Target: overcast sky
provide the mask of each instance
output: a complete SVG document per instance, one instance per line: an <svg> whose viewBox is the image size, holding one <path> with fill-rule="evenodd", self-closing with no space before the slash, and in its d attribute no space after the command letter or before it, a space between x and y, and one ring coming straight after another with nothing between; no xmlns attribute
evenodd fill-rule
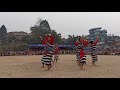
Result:
<svg viewBox="0 0 120 90"><path fill-rule="evenodd" d="M83 35L88 35L89 33L89 29L98 27L102 27L102 28L107 30L108 34L112 34L120 36L120 12L0 12L0 27L4 24L6 26L7 30L7 32L14 31L24 31L29 33L30 31L30 27L35 25L38 19L38 18L42 18L44 21L45 19L49 22L51 29L55 29L58 33L61 33L63 37L67 37L67 35Z"/></svg>

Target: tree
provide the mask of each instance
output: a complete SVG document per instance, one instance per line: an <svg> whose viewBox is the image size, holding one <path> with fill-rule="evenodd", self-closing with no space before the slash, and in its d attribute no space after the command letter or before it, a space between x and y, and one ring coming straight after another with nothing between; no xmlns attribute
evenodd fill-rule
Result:
<svg viewBox="0 0 120 90"><path fill-rule="evenodd" d="M74 45L78 37L79 36L69 35L68 34L68 38L66 40L66 44L69 44Z"/></svg>
<svg viewBox="0 0 120 90"><path fill-rule="evenodd" d="M0 41L1 43L5 43L6 42L7 30L5 26L6 25L2 25L0 29Z"/></svg>
<svg viewBox="0 0 120 90"><path fill-rule="evenodd" d="M50 26L47 20L38 19L37 25L36 23L33 28L32 26L31 28L31 32L32 36L30 37L32 37L34 41L31 42L41 43L40 40L39 36L45 37L44 36L44 34L52 34L54 36L55 40L56 43L60 43L61 41L61 34L59 33L58 35L57 32L55 30L51 30Z"/></svg>

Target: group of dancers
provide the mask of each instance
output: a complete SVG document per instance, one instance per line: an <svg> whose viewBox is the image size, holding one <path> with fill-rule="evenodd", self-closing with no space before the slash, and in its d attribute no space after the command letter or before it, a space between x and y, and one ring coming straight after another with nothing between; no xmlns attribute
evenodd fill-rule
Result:
<svg viewBox="0 0 120 90"><path fill-rule="evenodd" d="M55 61L56 63L58 59L59 61L59 55L57 55L61 52L60 51L58 44L54 42L54 36L50 34L45 34L44 37L44 39L41 35L40 38L41 40L44 45L45 45L44 49L44 53L41 62L42 60L42 64L43 66L41 67L44 67L44 65L47 65L47 70L50 70L52 66L52 65ZM75 44L76 46L76 53L77 63L80 67L82 70L85 63L86 65L86 56L85 47L89 47L91 48L90 52L92 59L92 65L95 65L95 63L97 60L96 46L98 41L98 39L97 37L95 43L93 40L87 41L89 40L83 39L83 38L79 36ZM54 60L53 58L54 55Z"/></svg>
<svg viewBox="0 0 120 90"><path fill-rule="evenodd" d="M76 53L77 63L80 67L82 70L85 63L86 65L86 53L84 49L86 48L84 47L90 47L90 54L92 58L92 65L95 65L95 62L98 60L96 50L96 46L98 42L98 38L96 38L96 41L91 40L89 41L85 39L83 39L83 38L79 36L79 37L75 44L76 46Z"/></svg>

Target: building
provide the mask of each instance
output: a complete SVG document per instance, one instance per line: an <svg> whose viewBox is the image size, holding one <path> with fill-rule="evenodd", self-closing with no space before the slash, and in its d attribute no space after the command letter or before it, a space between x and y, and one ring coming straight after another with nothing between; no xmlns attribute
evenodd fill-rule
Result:
<svg viewBox="0 0 120 90"><path fill-rule="evenodd" d="M26 32L20 31L19 32L15 31L16 32L11 32L7 33L7 36L10 37L14 37L20 40L22 38L28 35Z"/></svg>
<svg viewBox="0 0 120 90"><path fill-rule="evenodd" d="M120 36L108 35L107 36L107 40L109 41L113 41L120 42Z"/></svg>
<svg viewBox="0 0 120 90"><path fill-rule="evenodd" d="M107 38L107 30L103 29L100 27L96 28L93 28L89 30L89 34L90 33L87 37L87 39L90 39L95 40L97 36L99 39L99 44L104 44Z"/></svg>
<svg viewBox="0 0 120 90"><path fill-rule="evenodd" d="M95 40L96 37L100 38L99 39L98 45L96 46L103 48L108 48L112 49L117 48L120 46L120 37L119 36L115 36L113 33L113 35L109 34L107 34L107 30L103 29L100 27L98 28L93 28L89 30L89 34L90 33L87 37L87 39L91 39Z"/></svg>

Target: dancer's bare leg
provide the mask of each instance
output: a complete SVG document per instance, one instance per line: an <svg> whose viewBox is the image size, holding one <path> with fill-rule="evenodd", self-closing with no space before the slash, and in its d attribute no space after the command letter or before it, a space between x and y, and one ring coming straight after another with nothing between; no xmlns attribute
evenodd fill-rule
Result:
<svg viewBox="0 0 120 90"><path fill-rule="evenodd" d="M44 68L44 63L42 63L42 68Z"/></svg>
<svg viewBox="0 0 120 90"><path fill-rule="evenodd" d="M81 63L80 69L84 70L83 69L83 67L84 63Z"/></svg>

